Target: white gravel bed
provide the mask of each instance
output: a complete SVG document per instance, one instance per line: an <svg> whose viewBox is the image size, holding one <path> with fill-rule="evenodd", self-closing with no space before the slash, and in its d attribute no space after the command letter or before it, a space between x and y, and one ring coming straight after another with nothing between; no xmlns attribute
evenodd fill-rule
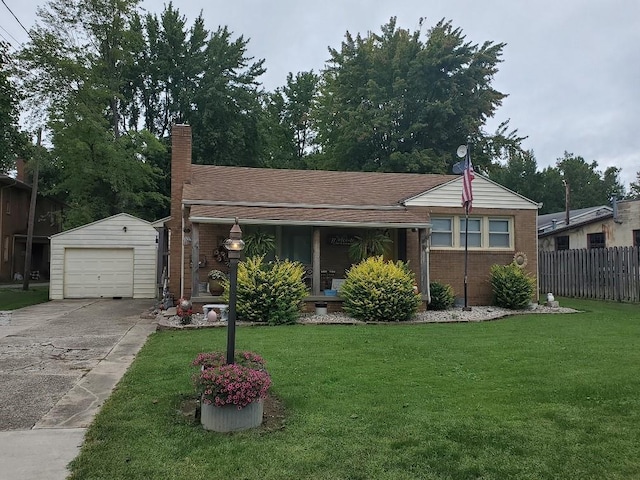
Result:
<svg viewBox="0 0 640 480"><path fill-rule="evenodd" d="M524 314L577 313L578 311L570 308L562 307L549 307L542 305L532 305L530 309L518 310L512 310L491 306L473 306L470 311L465 311L460 307L453 308L445 311L436 311L432 310L417 313L413 320L398 323L451 323L478 322L496 319L514 315ZM208 322L201 313L193 315L191 325L180 325L179 317L160 314L158 322L159 328L187 329L209 327L221 327L226 326L226 322ZM322 315L310 313L300 315L298 324L364 324L369 322L357 320L343 313L330 313ZM248 325L239 321L238 325ZM265 325L259 323L257 325Z"/></svg>

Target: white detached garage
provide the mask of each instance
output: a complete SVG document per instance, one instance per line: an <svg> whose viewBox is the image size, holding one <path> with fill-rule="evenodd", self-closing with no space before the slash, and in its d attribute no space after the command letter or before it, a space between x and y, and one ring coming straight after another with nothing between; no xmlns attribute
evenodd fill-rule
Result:
<svg viewBox="0 0 640 480"><path fill-rule="evenodd" d="M156 298L157 232L150 223L128 214L123 213L51 236L50 283L50 299L79 298L110 298L114 297L133 298Z"/></svg>

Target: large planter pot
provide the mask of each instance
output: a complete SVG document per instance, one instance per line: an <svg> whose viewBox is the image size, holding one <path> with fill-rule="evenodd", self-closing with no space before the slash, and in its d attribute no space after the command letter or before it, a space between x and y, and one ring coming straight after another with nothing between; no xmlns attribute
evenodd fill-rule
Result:
<svg viewBox="0 0 640 480"><path fill-rule="evenodd" d="M208 280L209 288L209 292L214 296L219 296L223 294L224 290L223 286L220 280L210 280L212 279Z"/></svg>
<svg viewBox="0 0 640 480"><path fill-rule="evenodd" d="M224 432L239 431L254 428L261 425L263 418L263 401L259 400L251 403L245 407L239 410L236 405L227 405L220 407L213 404L201 403L201 423L204 429L219 432Z"/></svg>

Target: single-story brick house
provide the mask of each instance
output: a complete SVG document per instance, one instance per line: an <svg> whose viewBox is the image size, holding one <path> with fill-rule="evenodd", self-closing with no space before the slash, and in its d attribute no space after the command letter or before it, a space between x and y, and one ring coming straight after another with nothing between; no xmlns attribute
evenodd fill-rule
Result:
<svg viewBox="0 0 640 480"><path fill-rule="evenodd" d="M169 231L169 289L174 298L187 297L197 304L213 302L214 298L202 288L210 269L226 269L219 250L236 217L244 233L262 229L276 237L278 257L300 261L308 268L310 292L306 305L322 300L329 302L329 310L340 309L340 297L325 297L322 292L333 284L334 279L342 279L352 263L348 255L349 240L369 229L384 230L393 241L389 259L408 261L426 305L429 299L428 283L438 281L452 285L457 297L462 299L464 288L464 210L461 204L462 176L446 175L268 169L191 164L191 126L174 124L172 132L172 166L171 217L165 224ZM469 217L468 294L469 305L489 304L492 300L489 271L492 264L510 264L517 254L526 260L524 269L537 275L537 220L538 204L478 174L473 183L474 196L473 209Z"/></svg>

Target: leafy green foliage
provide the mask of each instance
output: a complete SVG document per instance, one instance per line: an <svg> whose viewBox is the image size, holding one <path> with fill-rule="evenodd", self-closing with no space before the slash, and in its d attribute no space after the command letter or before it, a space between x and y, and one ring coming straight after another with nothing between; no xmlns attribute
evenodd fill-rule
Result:
<svg viewBox="0 0 640 480"><path fill-rule="evenodd" d="M304 274L304 268L300 263L287 260L281 260L265 263L263 257L248 257L245 262L240 262L238 268L237 301L237 314L239 320L257 322L263 322L274 325L295 323L302 308L302 301L307 294L306 287L302 279ZM225 285L225 291L224 296L228 299L229 290L227 281Z"/></svg>
<svg viewBox="0 0 640 480"><path fill-rule="evenodd" d="M265 256L275 251L276 245L276 239L274 235L259 229L244 236L245 248L245 253L246 257Z"/></svg>
<svg viewBox="0 0 640 480"><path fill-rule="evenodd" d="M16 155L24 155L24 149L27 143L24 134L20 132L18 124L19 110L19 93L10 79L10 73L8 68L9 62L9 55L7 51L7 46L4 42L0 41L0 173L6 173L14 166Z"/></svg>
<svg viewBox="0 0 640 480"><path fill-rule="evenodd" d="M427 305L430 310L447 310L453 306L455 299L453 288L449 284L445 284L438 282L432 282L430 285L431 302Z"/></svg>
<svg viewBox="0 0 640 480"><path fill-rule="evenodd" d="M386 233L378 230L367 230L360 235L355 236L353 243L349 247L349 256L353 261L358 262L370 257L384 255L387 251L392 241Z"/></svg>
<svg viewBox="0 0 640 480"><path fill-rule="evenodd" d="M381 257L371 257L352 267L347 273L345 281L341 288L341 295L344 299L343 308L348 314L357 319L365 321L403 321L411 319L416 312L420 302L420 296L414 292L414 275L404 262L387 262Z"/></svg>
<svg viewBox="0 0 640 480"><path fill-rule="evenodd" d="M522 309L528 306L535 291L536 285L535 277L524 270L514 263L507 265L502 265L494 264L490 269L491 282L494 298L494 302L497 306L510 309Z"/></svg>
<svg viewBox="0 0 640 480"><path fill-rule="evenodd" d="M450 173L452 164L457 160L453 152L469 136L477 140L483 136L481 129L487 118L492 116L505 95L491 87L491 80L496 72L504 44L487 42L480 46L467 42L463 33L449 22L441 21L429 30L424 41L420 31L413 32L396 27L396 18L391 18L379 34L370 32L364 37L347 33L340 49L330 49L331 57L324 72L315 114L319 143L324 154L323 167L342 170L429 173ZM474 163L478 169L486 167L489 159L477 159Z"/></svg>

